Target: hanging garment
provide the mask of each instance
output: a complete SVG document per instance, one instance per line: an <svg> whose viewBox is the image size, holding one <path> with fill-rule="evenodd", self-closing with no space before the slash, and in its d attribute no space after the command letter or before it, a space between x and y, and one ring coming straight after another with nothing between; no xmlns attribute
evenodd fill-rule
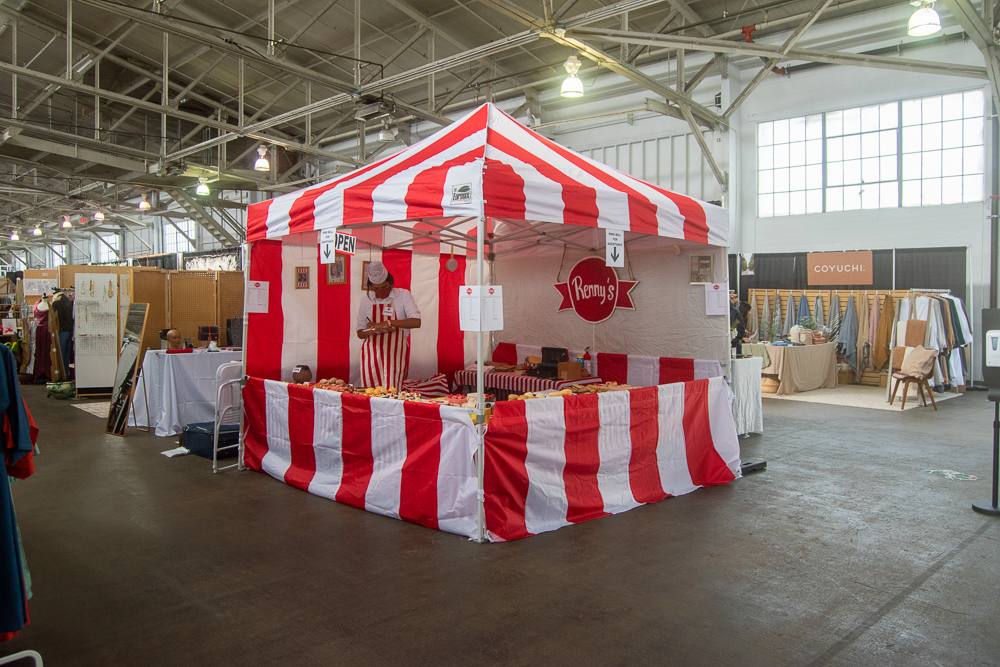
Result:
<svg viewBox="0 0 1000 667"><path fill-rule="evenodd" d="M765 332L771 320L771 315L767 291L764 296L763 308L759 315L758 324L758 341L770 340L769 339Z"/></svg>
<svg viewBox="0 0 1000 667"><path fill-rule="evenodd" d="M782 320L780 298L779 294L776 290L774 306L771 322L774 328L774 335L772 336L772 340L779 337L782 326Z"/></svg>
<svg viewBox="0 0 1000 667"><path fill-rule="evenodd" d="M758 337L757 336L759 331L759 320L756 297L751 300L751 307L746 318L746 335L752 340Z"/></svg>
<svg viewBox="0 0 1000 667"><path fill-rule="evenodd" d="M814 302L813 315L814 319L818 328L825 326L823 308L821 295L817 295Z"/></svg>
<svg viewBox="0 0 1000 667"><path fill-rule="evenodd" d="M839 300L839 295L835 293L831 296L827 327L830 331L829 342L834 342L837 340L841 323L841 316Z"/></svg>
<svg viewBox="0 0 1000 667"><path fill-rule="evenodd" d="M861 295L858 300L857 316L858 322L858 335L856 347L857 353L856 378L859 383L864 368L868 365L870 346L869 330L870 324L870 316L867 295Z"/></svg>
<svg viewBox="0 0 1000 667"><path fill-rule="evenodd" d="M878 327L881 309L879 295L876 293L873 299L870 314L869 330L870 348L868 367L875 368L873 361L877 339Z"/></svg>
<svg viewBox="0 0 1000 667"><path fill-rule="evenodd" d="M790 332L791 327L797 324L796 309L794 298L790 291L787 301L786 311L782 333L787 336Z"/></svg>
<svg viewBox="0 0 1000 667"><path fill-rule="evenodd" d="M797 324L804 318L810 318L811 316L807 296L803 293L799 298L796 321L795 324Z"/></svg>
<svg viewBox="0 0 1000 667"><path fill-rule="evenodd" d="M884 370L890 359L891 348L890 346L895 316L895 300L890 296L886 296L884 312L879 313L878 325L872 352L872 366L878 371Z"/></svg>
<svg viewBox="0 0 1000 667"><path fill-rule="evenodd" d="M34 366L33 375L36 380L43 377L52 380L51 346L51 337L48 324L49 312L48 308L43 309L39 306L44 302L40 301L34 308L34 315L37 326L35 333L34 349Z"/></svg>
<svg viewBox="0 0 1000 667"><path fill-rule="evenodd" d="M391 390L400 390L408 374L409 340L404 329L397 328L391 332L379 334L365 339L362 344L361 355L361 371L363 386L368 387L381 387ZM373 303L370 319L372 324L395 319L394 299L386 304Z"/></svg>
<svg viewBox="0 0 1000 667"><path fill-rule="evenodd" d="M857 372L858 363L857 352L858 330L858 318L853 293L848 299L840 329L840 334L837 341L837 349L843 356L852 371Z"/></svg>

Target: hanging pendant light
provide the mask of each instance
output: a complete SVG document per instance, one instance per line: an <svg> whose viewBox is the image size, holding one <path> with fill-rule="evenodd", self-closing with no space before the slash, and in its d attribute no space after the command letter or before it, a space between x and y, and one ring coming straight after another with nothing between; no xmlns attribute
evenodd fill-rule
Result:
<svg viewBox="0 0 1000 667"><path fill-rule="evenodd" d="M207 180L205 176L199 176L199 183L195 191L196 195L201 196L206 196L210 195L210 190L207 184Z"/></svg>
<svg viewBox="0 0 1000 667"><path fill-rule="evenodd" d="M563 65L568 74L561 87L560 95L567 98L576 98L581 97L584 93L583 85L577 74L581 66L580 62L576 55L571 55Z"/></svg>
<svg viewBox="0 0 1000 667"><path fill-rule="evenodd" d="M61 227L64 229L71 229L73 225L68 216L64 216L63 223L62 221Z"/></svg>
<svg viewBox="0 0 1000 667"><path fill-rule="evenodd" d="M11 233L10 237L10 241L17 241L19 240L19 236L16 229Z"/></svg>
<svg viewBox="0 0 1000 667"><path fill-rule="evenodd" d="M37 226L32 230L32 234L35 236L40 236L42 235L42 231L39 226Z"/></svg>
<svg viewBox="0 0 1000 667"><path fill-rule="evenodd" d="M387 122L383 121L382 127L378 135L378 140L384 142L391 142L395 140L395 137Z"/></svg>
<svg viewBox="0 0 1000 667"><path fill-rule="evenodd" d="M257 151L259 156L254 165L254 171L267 172L271 170L270 164L266 157L267 149L264 145L257 147Z"/></svg>
<svg viewBox="0 0 1000 667"><path fill-rule="evenodd" d="M146 194L142 194L142 201L139 205L139 210L150 210L151 206L149 202Z"/></svg>
<svg viewBox="0 0 1000 667"><path fill-rule="evenodd" d="M105 220L105 216L102 211L101 209L98 209L96 213L94 214L93 219L100 222Z"/></svg>
<svg viewBox="0 0 1000 667"><path fill-rule="evenodd" d="M941 30L940 16L933 8L934 3L933 0L919 0L921 1L911 3L918 7L909 20L908 25L908 35L913 36L926 36L934 34Z"/></svg>

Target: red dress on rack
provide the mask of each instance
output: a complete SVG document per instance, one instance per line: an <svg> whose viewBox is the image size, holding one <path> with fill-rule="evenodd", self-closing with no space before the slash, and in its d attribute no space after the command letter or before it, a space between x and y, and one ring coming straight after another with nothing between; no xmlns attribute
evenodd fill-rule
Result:
<svg viewBox="0 0 1000 667"><path fill-rule="evenodd" d="M52 376L51 349L52 343L48 325L49 319L49 309L42 310L37 303L34 308L34 315L37 325L34 343L34 379L45 378L51 380Z"/></svg>

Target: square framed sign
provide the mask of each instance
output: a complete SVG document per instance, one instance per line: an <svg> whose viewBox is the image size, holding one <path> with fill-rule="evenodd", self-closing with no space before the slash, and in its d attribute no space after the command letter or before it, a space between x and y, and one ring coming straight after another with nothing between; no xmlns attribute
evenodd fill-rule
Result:
<svg viewBox="0 0 1000 667"><path fill-rule="evenodd" d="M333 262L326 264L326 285L342 285L347 284L348 280L347 269L347 256L338 254Z"/></svg>
<svg viewBox="0 0 1000 667"><path fill-rule="evenodd" d="M310 267L306 266L295 268L295 289L309 289L310 277Z"/></svg>

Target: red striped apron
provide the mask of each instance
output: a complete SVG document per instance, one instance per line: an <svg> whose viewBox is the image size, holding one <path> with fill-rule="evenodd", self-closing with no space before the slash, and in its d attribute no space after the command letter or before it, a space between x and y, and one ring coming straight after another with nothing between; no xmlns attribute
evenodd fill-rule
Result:
<svg viewBox="0 0 1000 667"><path fill-rule="evenodd" d="M381 387L399 391L407 375L407 368L409 340L404 329L398 328L391 332L373 335L363 341L361 351L361 366L362 384L366 387ZM373 304L370 319L372 324L395 319L394 300L387 304Z"/></svg>

